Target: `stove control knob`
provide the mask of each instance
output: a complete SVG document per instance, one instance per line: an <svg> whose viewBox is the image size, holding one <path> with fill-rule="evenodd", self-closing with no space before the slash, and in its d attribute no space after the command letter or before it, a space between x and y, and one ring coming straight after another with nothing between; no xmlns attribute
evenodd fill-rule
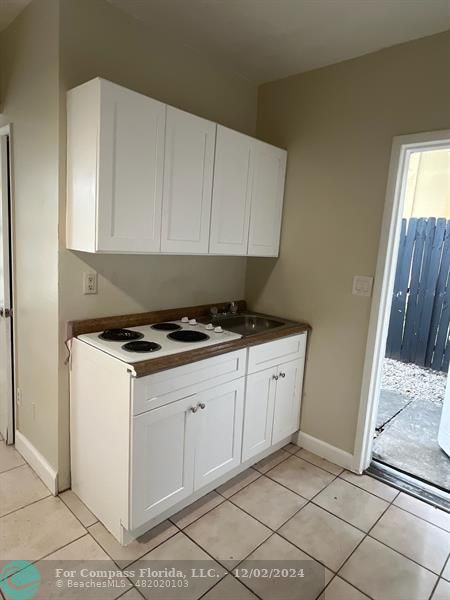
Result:
<svg viewBox="0 0 450 600"><path fill-rule="evenodd" d="M220 326L216 326L218 327L215 327L214 331L217 333L222 333L223 331L222 327Z"/></svg>
<svg viewBox="0 0 450 600"><path fill-rule="evenodd" d="M206 330L212 330L214 329L214 325L212 323L208 323L205 327Z"/></svg>
<svg viewBox="0 0 450 600"><path fill-rule="evenodd" d="M190 325L197 325L197 321L194 317L193 319L189 319L189 321L188 321Z"/></svg>
<svg viewBox="0 0 450 600"><path fill-rule="evenodd" d="M181 322L184 323L188 323L189 321L188 317L182 317Z"/></svg>

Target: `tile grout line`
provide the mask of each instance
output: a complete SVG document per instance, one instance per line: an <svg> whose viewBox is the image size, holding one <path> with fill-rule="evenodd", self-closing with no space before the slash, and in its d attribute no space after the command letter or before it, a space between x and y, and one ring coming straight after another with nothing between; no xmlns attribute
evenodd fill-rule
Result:
<svg viewBox="0 0 450 600"><path fill-rule="evenodd" d="M29 563L16 571L17 573L27 568L31 564L36 564L41 561L46 559L54 553L59 551L59 550L63 549L73 543L89 535L87 531L80 536L74 539L44 555L40 557L33 560L28 560L25 562Z"/></svg>
<svg viewBox="0 0 450 600"><path fill-rule="evenodd" d="M138 561L142 559L142 557L151 552L157 548L164 543L168 541L177 535L181 530L175 525L171 523L177 530L176 532L172 534L168 537L157 544L149 550L145 550L141 555L133 559L128 563L126 565L120 566L117 561L118 559L113 558L106 548L102 544L99 540L97 540L93 534L89 530L89 528L87 528L88 533L94 540L104 551L117 566L121 570L127 569L133 564ZM104 525L99 521L96 523L100 523L104 528ZM106 530L110 536L110 531ZM115 537L113 541L117 541ZM96 524L94 524L89 527L92 527Z"/></svg>
<svg viewBox="0 0 450 600"><path fill-rule="evenodd" d="M422 565L412 560L406 556L396 550L374 538L370 534L371 532L393 504L398 495L396 495L383 512L370 528L363 539L360 542L354 549L343 563L336 574L348 584L353 585L346 579L342 576L341 571L364 541L369 537L394 552L398 554L404 558L425 569L431 573L435 576L437 575ZM359 590L363 593L368 594Z"/></svg>
<svg viewBox="0 0 450 600"><path fill-rule="evenodd" d="M18 507L13 510L6 513L0 516L0 523L1 525L1 520L6 517L10 516L33 505L50 497L53 498L57 498L57 496L53 496L49 491L48 495L44 496L43 497L36 500L32 501L27 504L23 506Z"/></svg>
<svg viewBox="0 0 450 600"><path fill-rule="evenodd" d="M91 527L100 521L97 518L88 508L78 497L73 491L74 494L77 498L83 505L97 520L89 525L85 525L81 520L75 513L62 497L62 494L58 494L59 499L63 502L66 507L72 514L81 524L88 532L88 527ZM67 491L69 490L64 490Z"/></svg>
<svg viewBox="0 0 450 600"><path fill-rule="evenodd" d="M2 471L0 471L0 478L5 473L18 469L22 467L27 466L31 469L31 468L24 460L24 463L19 465L14 466L16 467L11 467ZM34 470L32 468L32 470L34 474Z"/></svg>

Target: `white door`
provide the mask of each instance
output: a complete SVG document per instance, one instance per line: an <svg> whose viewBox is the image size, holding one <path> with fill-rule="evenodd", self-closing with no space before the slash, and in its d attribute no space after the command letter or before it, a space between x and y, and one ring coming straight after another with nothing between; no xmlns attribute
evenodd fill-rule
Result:
<svg viewBox="0 0 450 600"><path fill-rule="evenodd" d="M200 393L195 396L196 403L199 408L195 416L198 417L199 427L196 448L195 471L195 489L198 489L217 479L240 464L244 394L244 378L236 380L213 389Z"/></svg>
<svg viewBox="0 0 450 600"><path fill-rule="evenodd" d="M277 375L274 414L272 440L272 444L276 444L299 429L299 425L301 398L301 393L303 374L303 359L281 364L277 369Z"/></svg>
<svg viewBox="0 0 450 600"><path fill-rule="evenodd" d="M252 151L254 140L247 136L219 125L217 131L215 157L210 242L209 252L213 254L242 255L247 255L252 179Z"/></svg>
<svg viewBox="0 0 450 600"><path fill-rule="evenodd" d="M161 251L169 253L184 253L197 254L208 253L215 140L216 124L172 107L167 107L163 200Z"/></svg>
<svg viewBox="0 0 450 600"><path fill-rule="evenodd" d="M8 136L0 134L0 261L0 434L9 444L14 442L13 408L12 341L12 306L10 260L10 200L9 177L9 157Z"/></svg>
<svg viewBox="0 0 450 600"><path fill-rule="evenodd" d="M242 461L246 461L256 455L270 447L272 443L272 436L274 405L276 386L276 382L274 378L276 375L276 369L271 368L247 376L244 417Z"/></svg>
<svg viewBox="0 0 450 600"><path fill-rule="evenodd" d="M160 247L164 147L165 133L165 105L157 101L104 80L100 80L100 124L98 178L98 232L97 249L101 251L122 252L160 252Z"/></svg>
<svg viewBox="0 0 450 600"><path fill-rule="evenodd" d="M254 168L248 250L248 256L278 256L280 236L283 201L286 164L286 151L254 139Z"/></svg>
<svg viewBox="0 0 450 600"><path fill-rule="evenodd" d="M190 411L195 404L195 395L177 401L160 408L149 411L133 418L132 432L131 473L131 512L130 516L131 528L135 528L192 494L194 481L194 467L196 414Z"/></svg>

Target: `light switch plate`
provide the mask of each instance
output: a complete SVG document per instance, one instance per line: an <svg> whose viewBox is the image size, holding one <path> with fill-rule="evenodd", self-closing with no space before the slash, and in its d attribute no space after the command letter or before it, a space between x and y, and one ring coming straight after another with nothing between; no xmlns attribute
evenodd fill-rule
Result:
<svg viewBox="0 0 450 600"><path fill-rule="evenodd" d="M353 283L352 294L357 296L370 297L372 293L373 281L373 277L356 275L353 279Z"/></svg>

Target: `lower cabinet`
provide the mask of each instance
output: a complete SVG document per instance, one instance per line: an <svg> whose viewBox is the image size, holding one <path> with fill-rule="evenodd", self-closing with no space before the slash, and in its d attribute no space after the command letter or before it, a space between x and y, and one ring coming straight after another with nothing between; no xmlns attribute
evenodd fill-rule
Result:
<svg viewBox="0 0 450 600"><path fill-rule="evenodd" d="M185 499L198 489L217 479L240 464L244 397L244 379L242 378L175 401L165 406L144 413L133 418L131 465L131 527L135 528Z"/></svg>
<svg viewBox="0 0 450 600"><path fill-rule="evenodd" d="M191 409L194 405L194 397L188 397L132 418L131 442L130 513L131 528L135 528L191 495L193 491L194 467L195 423Z"/></svg>
<svg viewBox="0 0 450 600"><path fill-rule="evenodd" d="M303 376L303 359L281 364L278 368L275 377L276 391L275 395L273 425L272 436L272 446L298 430L299 426L301 399L301 392Z"/></svg>
<svg viewBox="0 0 450 600"><path fill-rule="evenodd" d="M200 406L200 414L198 414L195 465L194 489L198 489L220 477L240 464L241 459L242 426L244 402L244 380L243 378L196 395L196 399Z"/></svg>
<svg viewBox="0 0 450 600"><path fill-rule="evenodd" d="M299 429L299 425L304 358L294 360L247 376L246 396L242 448L242 461L247 460L279 442Z"/></svg>
<svg viewBox="0 0 450 600"><path fill-rule="evenodd" d="M245 409L243 435L242 460L245 461L257 455L271 446L275 393L276 389L274 377L275 377L275 369L271 368L247 376Z"/></svg>

